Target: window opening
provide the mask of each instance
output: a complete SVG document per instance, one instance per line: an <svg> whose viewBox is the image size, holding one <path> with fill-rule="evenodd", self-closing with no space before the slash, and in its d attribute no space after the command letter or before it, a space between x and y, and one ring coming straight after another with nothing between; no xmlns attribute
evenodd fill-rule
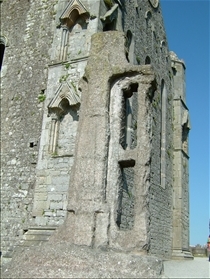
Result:
<svg viewBox="0 0 210 279"><path fill-rule="evenodd" d="M122 145L123 149L133 149L136 147L137 143L137 114L138 106L137 97L138 85L136 82L135 84L131 84L128 90L124 90L123 92L122 105L121 126L121 131L120 144Z"/></svg>
<svg viewBox="0 0 210 279"><path fill-rule="evenodd" d="M188 128L186 123L185 123L182 128L182 146L185 153L188 153L188 140L189 128Z"/></svg>
<svg viewBox="0 0 210 279"><path fill-rule="evenodd" d="M150 64L151 64L151 60L149 56L147 56L145 60L145 65Z"/></svg>
<svg viewBox="0 0 210 279"><path fill-rule="evenodd" d="M105 32L106 31L116 30L116 20L114 20L110 23L106 23L103 27L103 31Z"/></svg>
<svg viewBox="0 0 210 279"><path fill-rule="evenodd" d="M128 62L130 62L129 59L129 52L132 40L132 33L129 29L126 34L126 41L125 45L126 53L126 58Z"/></svg>
<svg viewBox="0 0 210 279"><path fill-rule="evenodd" d="M79 116L78 115L79 105L70 105L68 99L64 98L60 103L59 105L59 109L55 108L51 114L51 131L49 148L49 152L55 155L61 156L73 154L74 147L75 143L75 140L74 133L76 133Z"/></svg>

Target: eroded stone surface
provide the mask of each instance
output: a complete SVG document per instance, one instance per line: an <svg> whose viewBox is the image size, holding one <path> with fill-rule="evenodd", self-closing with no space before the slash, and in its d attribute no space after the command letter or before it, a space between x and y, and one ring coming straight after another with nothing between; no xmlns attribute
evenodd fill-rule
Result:
<svg viewBox="0 0 210 279"><path fill-rule="evenodd" d="M158 258L147 256L141 256L133 254L118 253L111 251L103 251L96 249L92 249L87 247L75 246L65 242L63 243L47 244L40 246L30 248L30 250L18 250L15 255L10 267L5 266L2 273L2 278L163 278L163 263Z"/></svg>
<svg viewBox="0 0 210 279"><path fill-rule="evenodd" d="M1 34L7 39L1 74L1 101L2 113L1 117L2 215L2 251L4 258L11 257L13 248L19 244L25 232L35 225L45 229L49 226L59 226L66 221L50 241L66 240L71 243L96 247L111 247L118 250L139 252L169 258L173 255L184 256L189 245L188 170L188 134L190 128L188 110L186 105L184 80L185 64L173 53L169 53L161 12L161 5L153 9L149 1L57 0L15 1L0 1L2 16ZM89 54L90 57L83 80L79 82L84 73ZM179 192L183 193L181 200Z"/></svg>
<svg viewBox="0 0 210 279"><path fill-rule="evenodd" d="M75 151L76 155L72 172L69 194L67 220L69 217L71 221L67 221L71 229L66 229L66 225L59 230L65 239L76 244L97 247L110 247L121 250L147 251L149 246L148 230L148 210L145 204L145 200L149 193L149 185L146 181L149 170L148 162L151 156L150 133L151 125L150 120L151 102L156 86L155 76L150 66L130 66L126 59L124 47L125 43L124 33L116 32L99 33L92 35L90 54L83 79L80 85L82 96L78 129ZM137 119L138 124L137 133L138 140L135 148L131 150L129 146L124 150L120 143L120 135L121 115L124 111L122 99L124 92L136 90L139 112ZM128 183L133 189L133 193L129 193L129 189L125 189L127 200L122 195L123 188L121 184L128 167L133 168ZM129 165L133 159L134 165ZM130 198L134 201L129 203Z"/></svg>

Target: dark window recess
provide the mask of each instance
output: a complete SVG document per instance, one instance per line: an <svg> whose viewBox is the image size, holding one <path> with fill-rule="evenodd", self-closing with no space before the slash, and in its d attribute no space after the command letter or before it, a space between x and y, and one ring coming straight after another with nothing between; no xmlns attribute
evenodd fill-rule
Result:
<svg viewBox="0 0 210 279"><path fill-rule="evenodd" d="M147 56L145 60L145 64L148 65L146 64L151 64L151 60L149 56Z"/></svg>
<svg viewBox="0 0 210 279"><path fill-rule="evenodd" d="M111 21L113 22L106 23L104 24L103 29L104 32L109 31L117 30L116 29L116 20Z"/></svg>
<svg viewBox="0 0 210 279"><path fill-rule="evenodd" d="M127 61L130 62L129 59L128 55L129 57L129 51L132 40L132 33L129 29L126 34L126 40L125 44L126 56Z"/></svg>
<svg viewBox="0 0 210 279"><path fill-rule="evenodd" d="M37 142L30 142L29 145L30 148L34 148L32 147L37 146Z"/></svg>

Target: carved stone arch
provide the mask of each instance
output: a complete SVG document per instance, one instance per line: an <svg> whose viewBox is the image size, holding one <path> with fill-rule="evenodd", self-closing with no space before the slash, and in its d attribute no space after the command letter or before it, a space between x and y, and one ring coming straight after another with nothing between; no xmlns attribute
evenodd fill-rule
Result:
<svg viewBox="0 0 210 279"><path fill-rule="evenodd" d="M54 154L59 155L58 145L59 139L59 135L60 131L62 128L62 123L66 122L66 117L72 117L73 121L78 121L78 112L80 104L80 96L77 91L73 83L68 83L70 82L65 81L58 88L54 97L51 101L48 106L49 114L50 117L51 115L51 123L50 134L49 151L50 153L56 155ZM61 146L62 156L65 152L69 153L69 148L67 148L67 151L63 152L63 146ZM69 123L69 127L71 127L71 123Z"/></svg>
<svg viewBox="0 0 210 279"><path fill-rule="evenodd" d="M62 108L62 101L63 99L67 99L69 103L70 106L74 106L80 104L80 96L75 87L73 84L66 81L67 82L62 83L57 90L55 96L51 101L48 106L49 112L56 109L54 108L57 108L62 114L62 110L64 114L64 112Z"/></svg>
<svg viewBox="0 0 210 279"><path fill-rule="evenodd" d="M61 15L60 18L61 36L61 42L59 58L60 61L70 60L73 59L78 58L78 53L81 53L80 50L73 49L73 53L72 50L69 46L75 44L75 40L74 35L72 38L72 31L74 27L78 27L82 29L87 29L88 19L90 15L89 11L86 8L83 3L79 0L71 0ZM81 39L83 39L83 35L80 35ZM78 35L77 33L76 39L78 39ZM71 35L70 37L69 34L71 31ZM71 37L72 43L70 40L69 42L70 38Z"/></svg>
<svg viewBox="0 0 210 279"><path fill-rule="evenodd" d="M84 16L87 18L89 17L89 13L85 6L84 6L80 0L71 0L62 14L60 18L61 24L64 25L68 26L68 28L70 28L75 24L77 20L80 16Z"/></svg>

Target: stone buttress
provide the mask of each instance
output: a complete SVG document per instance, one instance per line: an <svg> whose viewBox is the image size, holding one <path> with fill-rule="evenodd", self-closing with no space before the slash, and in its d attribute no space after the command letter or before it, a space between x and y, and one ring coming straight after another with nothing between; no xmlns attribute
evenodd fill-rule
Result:
<svg viewBox="0 0 210 279"><path fill-rule="evenodd" d="M151 120L151 103L156 86L155 76L150 65L144 66L130 66L126 59L124 34L120 32L113 32L99 33L92 35L90 56L85 70L85 74L80 84L82 98L75 150L76 154L70 184L68 199L68 211L65 226L59 229L62 238L75 244L96 247L108 247L122 250L144 252L149 250L149 233L148 218L149 214L146 202L149 192L150 183L149 179L151 150L150 140Z"/></svg>

